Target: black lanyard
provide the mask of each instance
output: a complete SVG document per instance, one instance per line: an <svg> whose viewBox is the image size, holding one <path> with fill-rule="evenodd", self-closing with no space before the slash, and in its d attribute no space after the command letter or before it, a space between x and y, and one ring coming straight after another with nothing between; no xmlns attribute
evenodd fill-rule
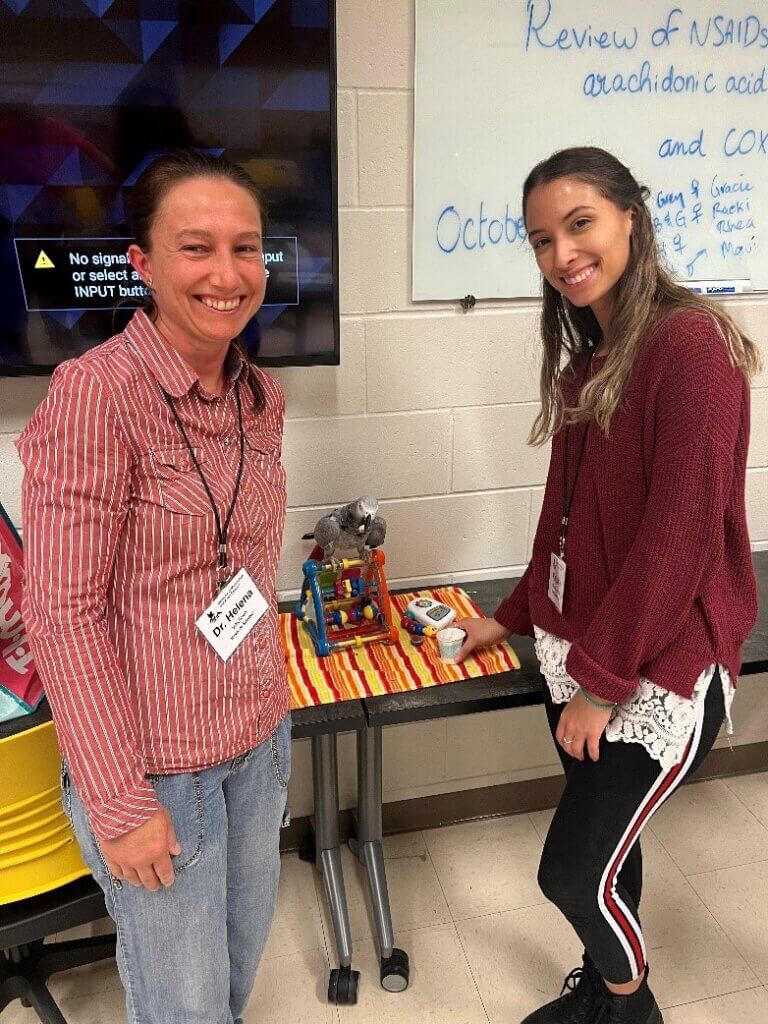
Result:
<svg viewBox="0 0 768 1024"><path fill-rule="evenodd" d="M238 418L240 449L240 458L234 491L231 504L225 518L223 527L215 500L193 449L182 421L177 411L172 397L161 387L162 392L172 412L187 446L195 467L207 494L214 514L218 540L218 587L220 591L226 583L227 557L227 539L230 522L238 499L244 465L244 451L245 445L241 401L239 391L239 382L235 382L235 390Z"/></svg>
<svg viewBox="0 0 768 1024"><path fill-rule="evenodd" d="M584 454L591 421L586 421L579 450L572 484L569 490L569 449L570 435L573 424L567 425L564 430L563 481L563 507L559 539L559 557L565 561L565 548L568 526L572 504ZM590 352L586 367L579 388L579 396L587 379L590 369L595 346Z"/></svg>

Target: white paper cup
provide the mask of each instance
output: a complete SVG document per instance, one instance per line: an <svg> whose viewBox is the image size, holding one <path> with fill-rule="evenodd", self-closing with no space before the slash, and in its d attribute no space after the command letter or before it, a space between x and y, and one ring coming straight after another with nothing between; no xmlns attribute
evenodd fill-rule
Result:
<svg viewBox="0 0 768 1024"><path fill-rule="evenodd" d="M438 643L440 659L444 662L450 664L455 664L455 657L463 644L467 634L461 629L449 626L439 631L436 638Z"/></svg>

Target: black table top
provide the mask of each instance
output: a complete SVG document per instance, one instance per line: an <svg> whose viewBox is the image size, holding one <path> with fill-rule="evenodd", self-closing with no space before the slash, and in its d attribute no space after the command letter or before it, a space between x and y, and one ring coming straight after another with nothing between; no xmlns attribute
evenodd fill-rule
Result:
<svg viewBox="0 0 768 1024"><path fill-rule="evenodd" d="M330 704L294 711L292 735L296 738L361 729L368 724L374 726L422 720L540 703L542 699L542 684L531 638L513 637L513 644L521 663L521 670L482 678L451 683L420 690ZM768 552L756 552L753 556L759 591L758 620L743 649L742 675L768 672ZM516 582L514 578L461 583L462 587L486 614L491 614ZM46 701L34 715L0 724L0 739L51 719ZM280 611L292 610L294 602L280 604Z"/></svg>
<svg viewBox="0 0 768 1024"><path fill-rule="evenodd" d="M362 728L369 724L380 725L492 710L541 703L541 680L531 638L515 638L514 647L520 659L522 670L437 686L421 690L350 701L298 710L292 713L294 738ZM512 578L460 585L485 612L490 614L515 583ZM290 611L294 606L293 601L280 604L280 611ZM392 591L396 593L419 589L411 587ZM357 710L359 717L353 717L353 709Z"/></svg>
<svg viewBox="0 0 768 1024"><path fill-rule="evenodd" d="M323 734L358 730L366 727L367 720L362 700L355 699L341 702L296 710L292 711L292 737L296 739Z"/></svg>
<svg viewBox="0 0 768 1024"><path fill-rule="evenodd" d="M363 699L369 725L374 726L416 721L541 703L543 698L542 681L531 638L513 637L512 642L521 663L521 670L493 676L447 684L421 690ZM758 552L753 555L759 590L759 605L758 620L743 649L742 675L768 671L768 552ZM470 583L461 583L462 587L486 614L491 614L515 584L514 577Z"/></svg>
<svg viewBox="0 0 768 1024"><path fill-rule="evenodd" d="M521 663L520 670L435 686L419 690L362 699L369 725L376 726L445 717L541 703L543 699L542 681L532 639L528 637L513 637L511 641ZM490 615L513 587L513 578L470 583L464 582L459 585L486 614Z"/></svg>
<svg viewBox="0 0 768 1024"><path fill-rule="evenodd" d="M743 663L742 674L751 674L768 671L768 551L753 553L753 560L758 587L758 619L742 651Z"/></svg>

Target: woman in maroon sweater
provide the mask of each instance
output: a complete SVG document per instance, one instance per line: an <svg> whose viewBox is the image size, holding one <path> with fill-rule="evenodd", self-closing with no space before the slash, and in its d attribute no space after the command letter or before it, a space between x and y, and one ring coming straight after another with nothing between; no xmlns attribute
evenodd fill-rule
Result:
<svg viewBox="0 0 768 1024"><path fill-rule="evenodd" d="M749 378L759 370L759 352L722 309L676 284L660 262L645 190L616 158L597 148L562 150L535 167L524 184L523 207L528 236L543 278L541 409L532 429L531 443L552 442L550 469L531 562L515 590L489 619L461 621L468 635L459 657L515 633L533 635L544 677L547 716L566 772L566 787L546 840L539 872L540 886L573 926L585 946L583 966L569 975L560 998L532 1013L523 1024L661 1024L663 1018L647 983L648 964L638 914L642 876L639 834L653 813L703 760L728 712L740 666L740 649L756 618L756 591L745 515L745 477L749 436Z"/></svg>

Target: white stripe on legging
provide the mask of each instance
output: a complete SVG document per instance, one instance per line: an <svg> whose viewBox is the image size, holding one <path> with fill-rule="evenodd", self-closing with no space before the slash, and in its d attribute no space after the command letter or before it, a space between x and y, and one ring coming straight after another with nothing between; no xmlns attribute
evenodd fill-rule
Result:
<svg viewBox="0 0 768 1024"><path fill-rule="evenodd" d="M620 924L613 915L605 902L604 895L607 880L612 873L611 895L637 937L644 961L647 962L646 950L640 925L616 892L616 882L625 860L648 820L679 786L686 776L699 748L704 716L704 701L698 709L692 738L683 764L675 766L668 771L661 773L636 811L610 857L601 879L598 891L598 903L602 914L616 935L627 956L633 981L643 974L644 965L639 965L630 943ZM678 777L658 802L654 802L657 794L671 773L678 771ZM637 834L618 863L614 863L616 856L639 822Z"/></svg>

